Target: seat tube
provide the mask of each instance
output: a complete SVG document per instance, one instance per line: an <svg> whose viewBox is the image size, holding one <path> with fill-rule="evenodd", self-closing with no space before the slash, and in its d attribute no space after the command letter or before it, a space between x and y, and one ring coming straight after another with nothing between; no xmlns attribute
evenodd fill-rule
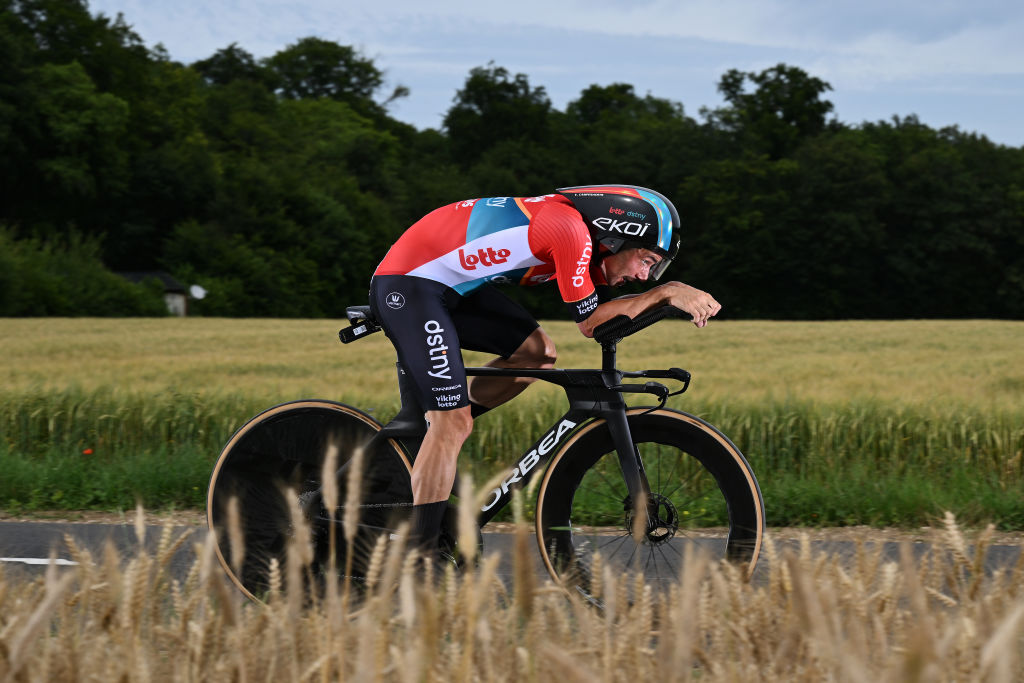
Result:
<svg viewBox="0 0 1024 683"><path fill-rule="evenodd" d="M398 412L381 430L375 438L398 438L402 439L408 450L410 457L414 459L427 428L424 416L424 412L417 398L411 379L400 362L396 362L396 367L401 405Z"/></svg>
<svg viewBox="0 0 1024 683"><path fill-rule="evenodd" d="M395 365L397 376L397 380L400 397L400 402L402 407L410 403L415 403L412 391L411 381L400 361L396 360Z"/></svg>

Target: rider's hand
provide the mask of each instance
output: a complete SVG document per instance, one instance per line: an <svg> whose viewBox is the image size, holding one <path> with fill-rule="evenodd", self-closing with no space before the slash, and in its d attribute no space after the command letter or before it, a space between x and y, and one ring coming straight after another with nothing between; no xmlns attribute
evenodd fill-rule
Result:
<svg viewBox="0 0 1024 683"><path fill-rule="evenodd" d="M691 314L693 323L699 328L706 326L707 322L721 310L721 305L708 293L680 282L673 281L665 284L666 287L670 287L669 303L674 306Z"/></svg>

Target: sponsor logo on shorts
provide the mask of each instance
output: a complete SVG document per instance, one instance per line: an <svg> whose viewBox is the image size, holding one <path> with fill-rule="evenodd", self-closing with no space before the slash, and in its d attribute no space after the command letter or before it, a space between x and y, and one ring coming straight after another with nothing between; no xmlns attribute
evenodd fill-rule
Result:
<svg viewBox="0 0 1024 683"><path fill-rule="evenodd" d="M394 310L399 310L404 307L406 301L404 296L400 293L396 292L392 292L387 295L385 301L388 307Z"/></svg>
<svg viewBox="0 0 1024 683"><path fill-rule="evenodd" d="M443 336L444 330L436 320L428 320L424 326L424 330L427 334L426 341L428 348L429 359L432 367L428 374L434 378L451 380L450 367L447 351L449 347L445 345Z"/></svg>
<svg viewBox="0 0 1024 683"><path fill-rule="evenodd" d="M461 399L461 393L459 394L443 394L435 396L438 408L443 408L456 407Z"/></svg>
<svg viewBox="0 0 1024 683"><path fill-rule="evenodd" d="M432 387L432 391L435 392L435 400L439 408L445 408L454 407L458 405L462 397L462 393L451 393L464 387L461 383L447 386L438 386ZM440 392L448 392L446 393L438 393Z"/></svg>

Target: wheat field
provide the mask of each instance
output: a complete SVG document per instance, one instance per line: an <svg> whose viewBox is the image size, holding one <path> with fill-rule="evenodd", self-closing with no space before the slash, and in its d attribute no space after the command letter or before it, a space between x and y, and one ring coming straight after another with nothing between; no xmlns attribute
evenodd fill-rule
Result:
<svg viewBox="0 0 1024 683"><path fill-rule="evenodd" d="M1024 321L932 321L809 322L716 321L700 331L685 321L665 321L620 343L619 364L624 369L681 366L691 371L701 401L746 404L793 400L826 404L869 401L946 411L959 407L1020 414L1024 400ZM393 374L394 352L382 333L346 346L337 341L337 330L348 323L330 320L148 319L40 319L0 319L0 376L5 394L22 394L75 387L86 391L105 390L141 396L171 392L203 395L238 394L270 400L319 397L379 406L397 401ZM557 345L560 367L599 367L599 345L581 336L571 322L549 321L542 323ZM482 354L467 353L467 365L486 361ZM558 395L556 388L539 386L530 393Z"/></svg>
<svg viewBox="0 0 1024 683"><path fill-rule="evenodd" d="M250 603L224 578L211 545L164 527L156 551L122 558L111 548L97 554L65 540L76 567L52 567L33 580L0 567L0 681L244 681L533 681L739 680L1010 681L1023 679L1024 563L987 572L983 562L994 531L982 523L970 532L939 512L931 533L932 551L919 558L907 546L894 562L877 545L861 544L852 559L816 554L807 540L795 548L774 543L770 530L760 572L748 584L731 567L690 556L677 590L654 596L632 578L599 571L601 608L585 603L532 573L532 541L519 523L512 579L501 578L491 557L470 573L423 579L399 544L378 554L375 586L357 605L343 585L313 606L303 606L286 587L298 571L285 567L267 604ZM694 385L684 398L745 444L773 511L791 499L781 474L819 469L848 483L850 462L871 482L923 472L935 483L926 498L952 486L950 471L979 471L1012 501L1021 500L1024 399L1024 323L986 321L829 322L825 323L721 322L699 331L684 323L665 323L621 344L621 367L683 366L694 373ZM392 354L382 335L341 347L332 321L146 320L0 320L3 444L16 453L12 462L37 460L52 470L53 453L32 454L37 441L80 452L86 438L129 454L150 448L139 432L154 432L166 443L193 442L214 450L234 421L259 405L312 395L393 410ZM516 411L499 415L475 437L487 442L541 419L557 392L538 386ZM548 323L564 367L597 365L596 347L564 323ZM815 515L837 496L823 474L805 481ZM194 547L195 560L186 578L171 576L169 559L182 545ZM140 509L136 529L140 542L146 531Z"/></svg>
<svg viewBox="0 0 1024 683"><path fill-rule="evenodd" d="M782 549L768 539L762 574L749 584L732 567L689 556L677 587L669 594L655 595L630 577L598 570L596 607L533 575L525 526L518 525L514 576L508 581L496 575L497 557L489 556L472 572L422 575L399 543L389 551L378 549L374 582L357 604L344 584L311 606L304 606L287 587L299 572L282 570L266 603L250 603L222 577L211 547L165 526L154 554L140 552L123 562L111 547L97 556L67 540L76 568L51 568L35 581L18 580L0 571L0 680L9 681L551 681L871 681L1019 681L1024 613L1024 561L987 575L982 567L992 530L968 539L949 515L942 530L935 532L933 550L918 560L906 545L898 561L886 559L880 548L862 544L850 561L814 553L806 539L795 549ZM168 564L177 547L193 542L196 559L184 581L169 576ZM136 531L141 544L146 529L140 509Z"/></svg>

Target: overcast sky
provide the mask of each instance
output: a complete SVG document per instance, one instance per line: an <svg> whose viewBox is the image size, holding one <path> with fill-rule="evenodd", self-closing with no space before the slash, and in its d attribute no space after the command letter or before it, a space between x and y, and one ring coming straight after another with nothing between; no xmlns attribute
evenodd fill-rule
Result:
<svg viewBox="0 0 1024 683"><path fill-rule="evenodd" d="M173 59L190 64L234 42L258 58L267 57L303 37L314 36L356 47L386 74L388 89L405 84L411 95L390 105L391 114L420 128L437 127L472 68L490 63L527 75L532 86L544 86L555 108L562 109L590 84L630 83L640 95L648 94L682 103L687 114L699 119L699 108L723 105L715 85L726 70L759 71L781 62L799 67L833 86L827 95L841 121L852 124L914 114L932 128L956 125L1002 144L1024 146L1024 3L1019 0L696 0L514 0L498 3L481 0L309 0L299 3L264 0L89 0L90 11L113 17L119 12L150 47L162 43Z"/></svg>

